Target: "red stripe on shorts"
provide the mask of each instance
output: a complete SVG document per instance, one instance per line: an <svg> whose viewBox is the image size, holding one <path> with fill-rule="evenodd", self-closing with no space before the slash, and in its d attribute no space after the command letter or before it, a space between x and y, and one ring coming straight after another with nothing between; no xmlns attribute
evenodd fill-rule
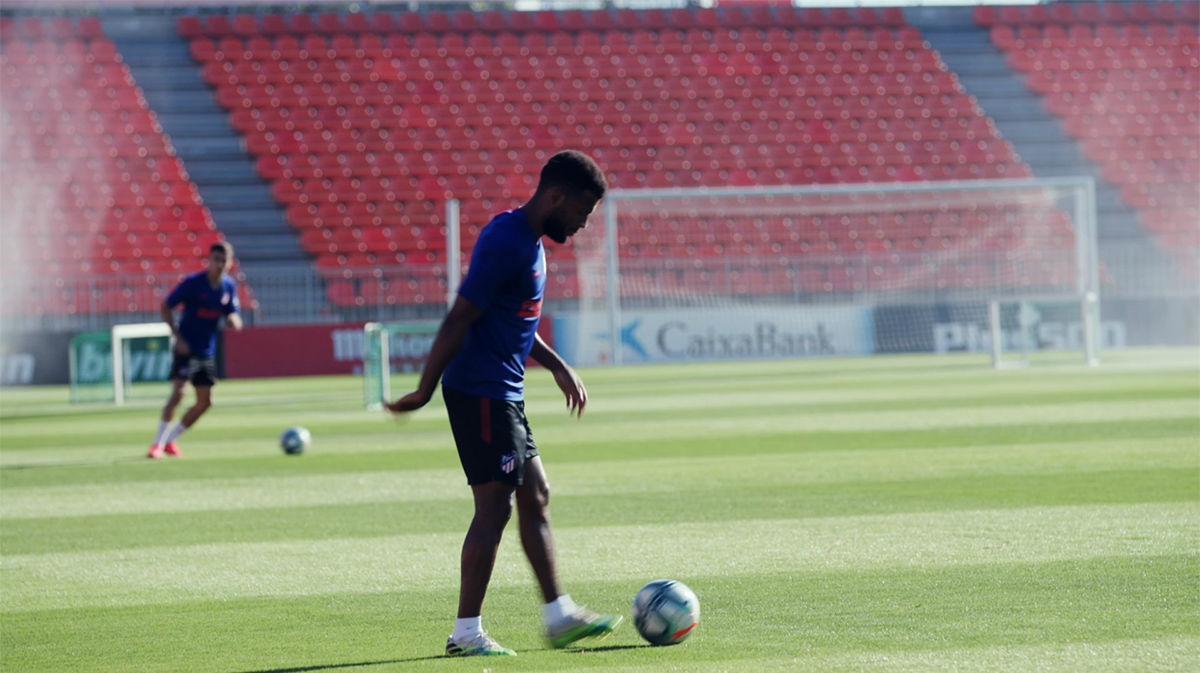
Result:
<svg viewBox="0 0 1200 673"><path fill-rule="evenodd" d="M492 440L491 413L491 400L485 397L481 399L481 435L482 441L486 444L491 444Z"/></svg>

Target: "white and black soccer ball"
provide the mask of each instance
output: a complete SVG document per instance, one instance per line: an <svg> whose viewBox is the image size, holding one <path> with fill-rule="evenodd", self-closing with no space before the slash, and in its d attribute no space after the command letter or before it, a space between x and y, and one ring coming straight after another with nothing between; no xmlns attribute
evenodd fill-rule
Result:
<svg viewBox="0 0 1200 673"><path fill-rule="evenodd" d="M633 607L635 627L645 640L656 646L674 645L686 639L699 624L700 610L698 599L692 590L678 581L664 579L650 582L639 591L634 600Z"/></svg>
<svg viewBox="0 0 1200 673"><path fill-rule="evenodd" d="M294 427L286 429L280 439L280 444L283 451L289 455L299 455L305 452L309 447L311 443L311 434L306 428L300 427Z"/></svg>

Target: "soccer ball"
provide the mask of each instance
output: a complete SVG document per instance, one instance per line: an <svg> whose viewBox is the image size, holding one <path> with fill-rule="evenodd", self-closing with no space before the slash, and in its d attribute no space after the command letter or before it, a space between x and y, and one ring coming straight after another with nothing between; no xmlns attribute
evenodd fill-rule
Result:
<svg viewBox="0 0 1200 673"><path fill-rule="evenodd" d="M656 646L672 645L683 641L698 626L700 613L698 599L692 590L680 582L665 579L650 582L639 591L634 600L633 609L635 626L644 639Z"/></svg>
<svg viewBox="0 0 1200 673"><path fill-rule="evenodd" d="M306 428L300 427L294 427L286 430L282 435L280 439L281 447L286 454L291 455L298 455L303 453L311 444L311 434Z"/></svg>

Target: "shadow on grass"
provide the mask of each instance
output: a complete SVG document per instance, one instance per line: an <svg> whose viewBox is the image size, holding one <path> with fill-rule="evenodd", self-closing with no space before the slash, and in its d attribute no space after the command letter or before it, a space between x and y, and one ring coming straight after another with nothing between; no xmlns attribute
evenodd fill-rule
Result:
<svg viewBox="0 0 1200 673"><path fill-rule="evenodd" d="M624 645L607 645L591 647L583 647L566 650L569 652L577 654L582 654L630 650L653 647L649 644L643 643L644 644Z"/></svg>
<svg viewBox="0 0 1200 673"><path fill-rule="evenodd" d="M237 673L306 673L322 671L333 671L384 665L440 660L453 661L461 661L462 657L450 657L442 655L422 657L328 664L249 670ZM638 649L652 647L648 644L637 644L635 645L607 645L592 647L584 647L561 650L565 653L580 654L607 652ZM547 648L522 650L532 652L541 651L554 651Z"/></svg>
<svg viewBox="0 0 1200 673"><path fill-rule="evenodd" d="M441 655L422 657L342 663L325 664L291 667L260 669L238 672L242 673L303 673L321 671L330 671L384 665L439 660L458 660L462 658Z"/></svg>

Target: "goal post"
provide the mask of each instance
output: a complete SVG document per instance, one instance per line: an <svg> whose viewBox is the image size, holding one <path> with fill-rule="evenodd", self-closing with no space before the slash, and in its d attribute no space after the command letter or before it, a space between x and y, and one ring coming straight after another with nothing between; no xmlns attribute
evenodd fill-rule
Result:
<svg viewBox="0 0 1200 673"><path fill-rule="evenodd" d="M1061 178L765 187L734 187L615 190L607 194L589 231L572 243L572 258L553 257L552 275L568 276L574 296L556 306L555 339L577 364L613 364L713 359L972 351L996 367L1048 353L1074 353L1075 362L1098 363L1101 338L1099 315L1100 281L1094 184L1090 177ZM1023 315L1028 338L1015 339Z"/></svg>
<svg viewBox="0 0 1200 673"><path fill-rule="evenodd" d="M365 407L369 410L378 410L393 396L392 375L397 372L410 373L421 367L441 323L430 321L409 322L367 322L363 329L363 373ZM445 203L446 233L446 304L449 309L455 301L462 274L460 201L452 199Z"/></svg>
<svg viewBox="0 0 1200 673"><path fill-rule="evenodd" d="M1099 324L1099 296L1087 291L1080 298L1045 297L1028 297L1014 300L994 299L988 302L987 327L987 340L993 368L1003 369L1029 366L1035 362L1055 360L1047 353L1081 352L1085 365L1094 366L1099 364L1098 345L1101 337L1096 331Z"/></svg>
<svg viewBox="0 0 1200 673"><path fill-rule="evenodd" d="M392 379L395 373L410 374L419 371L427 356L439 326L438 322L428 321L413 322L370 322L365 324L363 330L363 373L365 407L369 410L378 410L393 397L394 390Z"/></svg>

